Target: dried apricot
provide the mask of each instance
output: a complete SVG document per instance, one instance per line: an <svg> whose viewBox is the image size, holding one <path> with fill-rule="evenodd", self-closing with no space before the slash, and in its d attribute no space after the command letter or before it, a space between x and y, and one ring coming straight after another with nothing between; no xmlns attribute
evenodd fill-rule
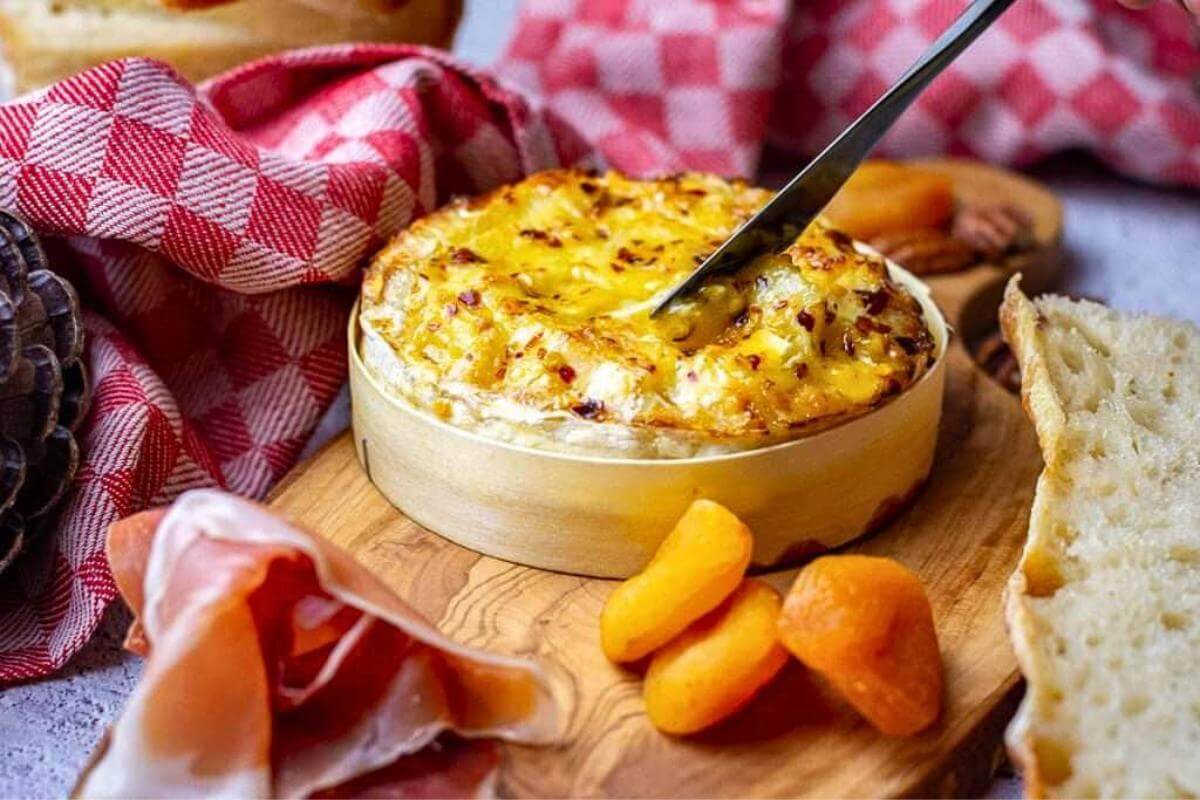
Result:
<svg viewBox="0 0 1200 800"><path fill-rule="evenodd" d="M648 716L654 725L664 732L679 734L692 733L708 727L731 715L743 706L779 672L789 658L787 652L780 644L776 633L781 604L779 593L769 585L758 581L745 581L721 606L699 620L654 655L647 671L644 687L644 697Z"/></svg>
<svg viewBox="0 0 1200 800"><path fill-rule="evenodd" d="M751 557L753 543L749 529L731 512L715 502L699 499L691 504L644 570L617 587L607 601L600 619L602 648L609 659L618 662L635 661L664 645L696 620L716 607L738 587Z"/></svg>
<svg viewBox="0 0 1200 800"><path fill-rule="evenodd" d="M949 179L934 171L887 161L865 162L850 178L823 212L835 225L857 239L866 240L882 235L899 233L924 228L941 228L950 221L954 210L953 186Z"/></svg>
<svg viewBox="0 0 1200 800"><path fill-rule="evenodd" d="M820 674L881 732L890 735L908 735L927 727L940 713L943 681L942 666L931 608L920 580L911 571L891 559L858 555L840 555L817 558L800 572L786 600L778 625L780 640L803 663Z"/></svg>

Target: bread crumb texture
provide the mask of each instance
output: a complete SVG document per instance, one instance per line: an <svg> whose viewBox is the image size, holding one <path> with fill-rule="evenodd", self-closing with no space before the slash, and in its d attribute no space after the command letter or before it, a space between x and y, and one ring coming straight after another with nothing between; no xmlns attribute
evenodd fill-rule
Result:
<svg viewBox="0 0 1200 800"><path fill-rule="evenodd" d="M1151 316L1120 313L1094 303L1049 296L1031 302L1012 283L1001 312L1005 333L1022 365L1024 404L1037 427L1047 466L1038 483L1026 549L1008 590L1007 613L1015 650L1028 684L1026 698L1009 732L1009 749L1024 771L1030 796L1077 797L1200 797L1200 469L1196 459L1200 448L1200 332L1192 325Z"/></svg>

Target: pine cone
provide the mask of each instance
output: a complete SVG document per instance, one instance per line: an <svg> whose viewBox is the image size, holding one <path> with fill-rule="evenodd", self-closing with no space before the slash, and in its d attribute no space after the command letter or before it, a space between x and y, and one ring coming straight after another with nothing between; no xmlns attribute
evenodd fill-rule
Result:
<svg viewBox="0 0 1200 800"><path fill-rule="evenodd" d="M917 276L953 272L963 269L976 261L976 256L971 246L937 228L919 228L911 230L878 236L870 241L871 246Z"/></svg>
<svg viewBox="0 0 1200 800"><path fill-rule="evenodd" d="M0 573L7 569L44 524L49 512L65 492L78 466L79 452L73 434L87 411L88 383L82 360L83 332L77 295L69 282L49 269L44 251L31 227L17 215L0 209Z"/></svg>

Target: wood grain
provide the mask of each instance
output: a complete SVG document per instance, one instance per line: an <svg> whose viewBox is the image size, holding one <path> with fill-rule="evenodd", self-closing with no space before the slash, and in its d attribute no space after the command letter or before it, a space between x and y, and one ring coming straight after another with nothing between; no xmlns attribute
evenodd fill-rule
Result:
<svg viewBox="0 0 1200 800"><path fill-rule="evenodd" d="M348 434L336 440L287 478L274 492L271 505L350 550L449 635L470 645L537 658L548 670L563 711L564 743L555 749L507 746L499 784L500 794L524 797L733 797L970 795L984 788L997 762L1002 731L1016 704L1020 681L1003 626L1000 597L1023 541L1034 484L1042 463L1036 441L1015 399L982 373L956 340L948 354L948 387L935 467L925 491L884 530L846 550L892 556L918 572L932 600L946 671L945 710L938 724L919 736L898 740L880 736L795 662L748 707L719 727L689 739L659 735L643 716L638 675L607 663L598 647L597 618L613 582L521 567L473 553L428 532L393 509L365 478ZM985 315L995 310L973 300L1009 272L1002 264L933 280L934 295L956 325L965 325L968 312ZM782 590L790 586L794 570L765 576ZM1058 242L1056 228L1043 242L1048 251Z"/></svg>

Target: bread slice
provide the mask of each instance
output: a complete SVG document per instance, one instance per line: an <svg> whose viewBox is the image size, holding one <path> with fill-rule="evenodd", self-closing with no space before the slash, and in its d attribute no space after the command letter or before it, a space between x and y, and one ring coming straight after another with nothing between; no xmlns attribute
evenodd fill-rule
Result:
<svg viewBox="0 0 1200 800"><path fill-rule="evenodd" d="M256 57L287 49L325 43L356 41L399 41L448 46L461 11L462 0L339 0L337 8L321 0L27 0L0 0L0 34L17 93L43 86L98 63L125 56L144 55L166 60L193 81L206 78Z"/></svg>
<svg viewBox="0 0 1200 800"><path fill-rule="evenodd" d="M1045 461L1033 507L1027 544L1009 587L1005 610L1016 655L1027 682L1026 696L1008 732L1008 747L1032 797L1200 797L1200 342L1200 330L1190 324L1144 315L1119 313L1097 304L1051 296L1030 301L1012 280L1000 312L1004 333L1021 365L1023 402L1036 427Z"/></svg>

